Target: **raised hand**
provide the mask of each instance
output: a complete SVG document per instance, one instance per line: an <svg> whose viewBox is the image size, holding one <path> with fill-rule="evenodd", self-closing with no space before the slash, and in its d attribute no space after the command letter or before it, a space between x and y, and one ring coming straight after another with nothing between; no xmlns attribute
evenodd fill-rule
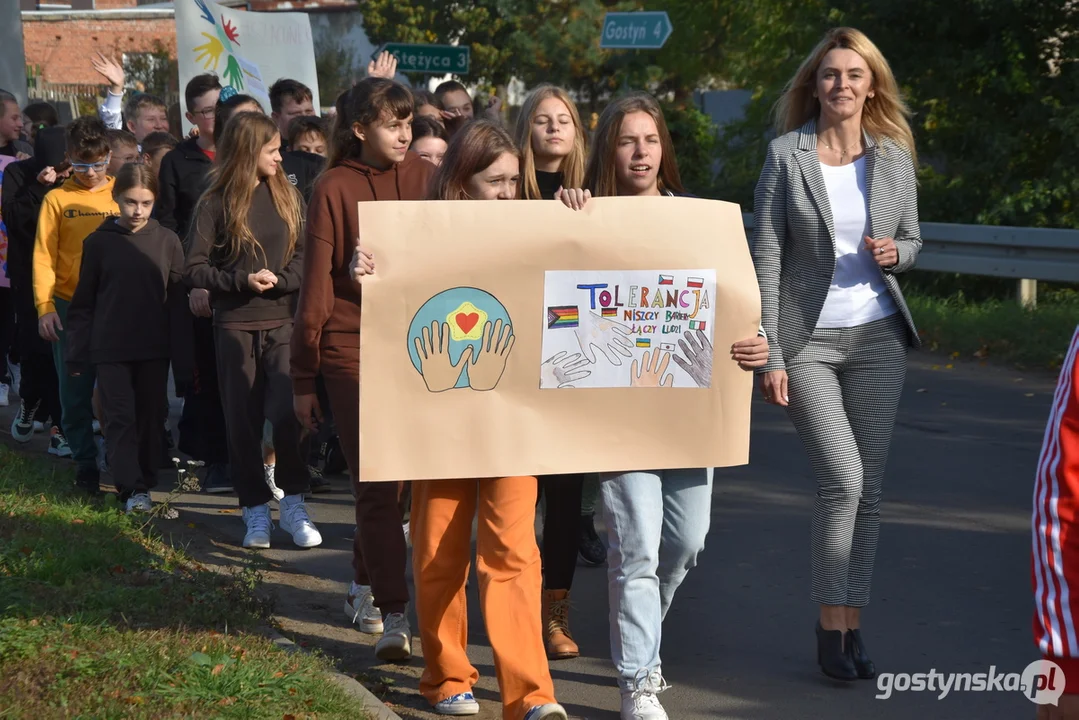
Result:
<svg viewBox="0 0 1079 720"><path fill-rule="evenodd" d="M696 330L696 338L691 330L684 333L685 340L679 340L678 344L687 359L675 355L674 360L694 381L701 388L710 388L714 351L711 343L704 331Z"/></svg>
<svg viewBox="0 0 1079 720"><path fill-rule="evenodd" d="M581 369L589 365L589 361L583 358L579 352L569 356L564 350L547 359L540 367L540 389L560 388L574 388L573 383L589 376L592 371Z"/></svg>
<svg viewBox="0 0 1079 720"><path fill-rule="evenodd" d="M382 51L374 60L370 61L367 67L367 75L371 77L378 77L392 80L396 74L398 62L397 57L386 51Z"/></svg>
<svg viewBox="0 0 1079 720"><path fill-rule="evenodd" d="M506 363L515 341L511 326L507 324L503 326L502 320L498 318L493 327L489 321L485 324L479 351L468 368L469 384L472 389L482 391L491 390L496 386L504 371Z"/></svg>
<svg viewBox="0 0 1079 720"><path fill-rule="evenodd" d="M110 84L111 89L114 94L122 93L124 86L125 78L125 74L121 65L111 58L107 58L99 52L90 60L94 70L104 77Z"/></svg>
<svg viewBox="0 0 1079 720"><path fill-rule="evenodd" d="M452 364L449 357L450 337L449 325L445 322L441 326L434 320L429 328L425 326L421 332L421 337L414 338L414 344L419 356L422 376L430 392L437 393L453 388L460 377L464 364L472 357L473 345L467 346L456 364Z"/></svg>
<svg viewBox="0 0 1079 720"><path fill-rule="evenodd" d="M501 117L501 110L503 103L502 99L496 95L490 95L485 113L488 119L495 121L500 121Z"/></svg>
<svg viewBox="0 0 1079 720"><path fill-rule="evenodd" d="M631 368L630 383L631 387L673 387L674 379L673 374L669 374L663 379L663 374L669 365L671 354L667 352L655 351L645 351L642 364L638 368L638 360L634 359Z"/></svg>
<svg viewBox="0 0 1079 720"><path fill-rule="evenodd" d="M622 357L631 358L634 345L629 336L629 330L624 325L597 315L592 311L580 313L579 324L575 331L580 348L589 363L596 363L596 357L592 348L594 344L613 366L622 366Z"/></svg>

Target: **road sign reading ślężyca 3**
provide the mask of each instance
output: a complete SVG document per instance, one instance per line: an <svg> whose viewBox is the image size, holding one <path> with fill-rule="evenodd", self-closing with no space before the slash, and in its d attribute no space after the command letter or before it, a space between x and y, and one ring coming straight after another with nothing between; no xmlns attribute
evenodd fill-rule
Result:
<svg viewBox="0 0 1079 720"><path fill-rule="evenodd" d="M645 12L610 12L605 15L601 40L601 48L612 49L661 49L674 30L666 11Z"/></svg>
<svg viewBox="0 0 1079 720"><path fill-rule="evenodd" d="M397 71L406 73L411 72L422 73L467 75L470 69L470 48L466 46L407 44L402 43L386 43L375 51L373 58L383 51L387 51L398 59Z"/></svg>

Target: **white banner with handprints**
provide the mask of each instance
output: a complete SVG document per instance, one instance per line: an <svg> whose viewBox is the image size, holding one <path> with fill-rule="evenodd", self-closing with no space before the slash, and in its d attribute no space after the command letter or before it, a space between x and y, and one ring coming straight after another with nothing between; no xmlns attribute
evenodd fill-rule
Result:
<svg viewBox="0 0 1079 720"><path fill-rule="evenodd" d="M178 65L181 95L184 87L195 75L211 72L219 76L223 86L230 86L238 92L254 96L262 103L266 112L271 112L267 89L280 78L289 78L300 81L312 89L314 107L319 108L320 104L312 36L308 16L303 13L261 13L226 8L210 0L175 0ZM190 130L191 124L184 118L184 133Z"/></svg>

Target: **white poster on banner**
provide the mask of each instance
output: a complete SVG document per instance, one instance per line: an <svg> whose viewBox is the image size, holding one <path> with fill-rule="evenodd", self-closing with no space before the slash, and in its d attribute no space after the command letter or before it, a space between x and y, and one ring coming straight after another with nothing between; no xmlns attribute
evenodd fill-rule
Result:
<svg viewBox="0 0 1079 720"><path fill-rule="evenodd" d="M540 389L673 387L678 388L707 388L711 387L716 286L715 269L657 270L640 271L545 271L543 324Z"/></svg>
<svg viewBox="0 0 1079 720"><path fill-rule="evenodd" d="M238 93L253 95L260 101L267 113L271 111L268 94L269 87L280 78L291 78L311 87L314 107L319 108L320 104L312 36L308 16L304 13L261 13L225 8L210 0L175 0L175 10L178 63L181 97L188 81L196 75L208 72L218 74L223 86L230 86ZM184 117L185 134L192 126Z"/></svg>

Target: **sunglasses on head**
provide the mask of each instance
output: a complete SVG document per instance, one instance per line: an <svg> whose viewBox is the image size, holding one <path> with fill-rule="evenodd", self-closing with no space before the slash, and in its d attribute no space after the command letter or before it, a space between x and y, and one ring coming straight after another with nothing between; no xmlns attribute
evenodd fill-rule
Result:
<svg viewBox="0 0 1079 720"><path fill-rule="evenodd" d="M95 163L71 163L71 167L75 173L85 173L91 170L98 172L106 170L111 159L111 152L106 156L105 160Z"/></svg>

